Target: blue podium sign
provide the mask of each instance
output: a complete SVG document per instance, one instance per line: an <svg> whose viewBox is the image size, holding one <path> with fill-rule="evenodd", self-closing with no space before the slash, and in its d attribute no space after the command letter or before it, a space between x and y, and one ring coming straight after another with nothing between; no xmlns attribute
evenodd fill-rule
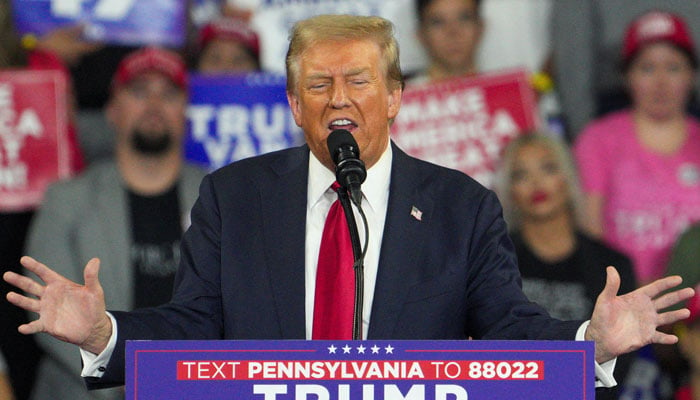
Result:
<svg viewBox="0 0 700 400"><path fill-rule="evenodd" d="M128 341L126 345L126 400L181 399L342 400L418 400L579 399L594 400L594 348L592 342L552 341L310 341Z"/></svg>

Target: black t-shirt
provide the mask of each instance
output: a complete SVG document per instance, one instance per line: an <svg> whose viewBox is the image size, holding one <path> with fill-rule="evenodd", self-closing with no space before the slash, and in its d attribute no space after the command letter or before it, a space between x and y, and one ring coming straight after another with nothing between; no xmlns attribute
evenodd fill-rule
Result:
<svg viewBox="0 0 700 400"><path fill-rule="evenodd" d="M132 229L132 240L130 252L130 257L134 273L134 308L139 308L159 305L169 301L172 294L175 273L178 267L180 255L179 250L180 239L182 234L182 228L177 186L162 194L154 196L143 196L129 191L128 195Z"/></svg>
<svg viewBox="0 0 700 400"><path fill-rule="evenodd" d="M553 317L566 320L585 320L590 319L597 297L604 288L606 281L606 267L612 265L618 270L621 280L619 295L632 291L637 287L630 259L623 254L612 249L603 244L580 233L576 233L576 248L570 256L558 262L550 263L539 258L524 241L520 233L510 233L515 247L523 283L523 290L530 300L537 303L547 310ZM618 383L622 384L635 357L633 352L619 357L613 374ZM596 399L617 399L619 387L608 389L599 388L596 392Z"/></svg>
<svg viewBox="0 0 700 400"><path fill-rule="evenodd" d="M573 253L563 260L552 263L540 259L524 241L520 233L512 233L511 237L514 243L519 267L523 282L523 290L529 299L541 305L555 318L567 320L589 319L597 297L605 286L606 278L606 267L610 265L616 266L621 278L620 295L635 289L636 285L632 270L631 261L624 255L580 233L576 233L576 247Z"/></svg>

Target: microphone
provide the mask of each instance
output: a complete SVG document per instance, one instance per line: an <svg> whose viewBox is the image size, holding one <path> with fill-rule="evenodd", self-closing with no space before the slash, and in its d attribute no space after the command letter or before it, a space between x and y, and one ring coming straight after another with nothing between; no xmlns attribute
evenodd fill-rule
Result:
<svg viewBox="0 0 700 400"><path fill-rule="evenodd" d="M352 135L349 131L342 129L338 129L331 132L327 140L327 144L331 158L336 165L336 179L339 184L349 192L353 201L358 207L361 203L362 194L360 188L365 179L367 174L364 162L360 158L360 152L357 143Z"/></svg>

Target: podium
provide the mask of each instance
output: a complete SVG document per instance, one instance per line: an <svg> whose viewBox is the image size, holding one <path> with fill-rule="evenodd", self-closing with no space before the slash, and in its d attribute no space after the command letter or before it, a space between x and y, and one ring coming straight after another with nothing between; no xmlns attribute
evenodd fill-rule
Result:
<svg viewBox="0 0 700 400"><path fill-rule="evenodd" d="M560 341L409 341L395 340L329 341L284 340L280 341L126 341L126 400L178 399L327 400L410 400L585 399L594 400L594 342Z"/></svg>

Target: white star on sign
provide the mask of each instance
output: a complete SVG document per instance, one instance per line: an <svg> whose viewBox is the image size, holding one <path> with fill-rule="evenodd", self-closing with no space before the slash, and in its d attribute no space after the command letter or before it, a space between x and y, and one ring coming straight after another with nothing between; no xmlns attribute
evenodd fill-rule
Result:
<svg viewBox="0 0 700 400"><path fill-rule="evenodd" d="M366 348L362 345L360 345L360 346L356 348L359 355L360 354L365 354L365 350Z"/></svg>
<svg viewBox="0 0 700 400"><path fill-rule="evenodd" d="M372 348L371 346L372 354L379 354L379 352L380 348L376 345L375 344Z"/></svg>
<svg viewBox="0 0 700 400"><path fill-rule="evenodd" d="M333 345L331 345L331 346L327 348L329 352L329 354L336 354L336 352L337 348Z"/></svg>
<svg viewBox="0 0 700 400"><path fill-rule="evenodd" d="M346 354L350 354L351 350L351 347L350 346L346 344L342 349L343 349L343 353Z"/></svg>
<svg viewBox="0 0 700 400"><path fill-rule="evenodd" d="M385 347L386 354L393 354L393 352L394 348L389 344L389 345L386 346L388 347Z"/></svg>

